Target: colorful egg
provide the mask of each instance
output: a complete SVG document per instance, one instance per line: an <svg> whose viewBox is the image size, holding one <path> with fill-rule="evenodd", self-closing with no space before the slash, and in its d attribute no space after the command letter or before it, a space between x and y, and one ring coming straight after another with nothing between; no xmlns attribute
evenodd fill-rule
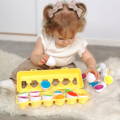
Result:
<svg viewBox="0 0 120 120"><path fill-rule="evenodd" d="M55 99L64 99L65 98L64 95L60 94L59 95L55 95L54 98Z"/></svg>
<svg viewBox="0 0 120 120"><path fill-rule="evenodd" d="M104 77L104 82L108 85L112 84L113 83L113 79L112 76L107 75L107 76Z"/></svg>
<svg viewBox="0 0 120 120"><path fill-rule="evenodd" d="M82 75L83 80L84 79L86 78L86 74L84 72Z"/></svg>
<svg viewBox="0 0 120 120"><path fill-rule="evenodd" d="M69 98L73 97L77 97L78 96L75 92L71 91L69 92L67 92L67 97Z"/></svg>
<svg viewBox="0 0 120 120"><path fill-rule="evenodd" d="M51 85L49 81L47 80L45 80L41 82L41 87L44 89L48 89Z"/></svg>
<svg viewBox="0 0 120 120"><path fill-rule="evenodd" d="M37 101L41 100L41 96L33 96L29 98L31 99L29 100L33 101Z"/></svg>
<svg viewBox="0 0 120 120"><path fill-rule="evenodd" d="M56 65L56 61L54 57L50 56L49 55L48 62L47 60L46 65L51 66L55 66Z"/></svg>
<svg viewBox="0 0 120 120"><path fill-rule="evenodd" d="M20 97L28 97L29 95L29 93L21 93L16 96Z"/></svg>
<svg viewBox="0 0 120 120"><path fill-rule="evenodd" d="M54 92L54 96L55 95L63 94L61 93L63 92L58 90Z"/></svg>
<svg viewBox="0 0 120 120"><path fill-rule="evenodd" d="M89 85L93 87L95 86L100 82L97 81L89 83Z"/></svg>
<svg viewBox="0 0 120 120"><path fill-rule="evenodd" d="M73 91L70 89L66 89L63 91L68 92Z"/></svg>
<svg viewBox="0 0 120 120"><path fill-rule="evenodd" d="M27 97L21 97L23 96L17 98L17 99L19 103L22 103L30 101L29 100L29 98Z"/></svg>
<svg viewBox="0 0 120 120"><path fill-rule="evenodd" d="M96 91L96 92L100 92L104 90L105 87L106 89L106 84L104 82L100 82L99 84L94 87Z"/></svg>
<svg viewBox="0 0 120 120"><path fill-rule="evenodd" d="M34 91L29 93L31 97L32 96L39 96L40 95L40 91Z"/></svg>
<svg viewBox="0 0 120 120"><path fill-rule="evenodd" d="M51 95L43 95L42 98L44 100L49 100L53 99L53 96Z"/></svg>
<svg viewBox="0 0 120 120"><path fill-rule="evenodd" d="M90 83L96 81L96 77L93 73L89 72L86 77L86 80Z"/></svg>
<svg viewBox="0 0 120 120"><path fill-rule="evenodd" d="M101 89L105 86L101 85L96 85L94 88L97 90Z"/></svg>

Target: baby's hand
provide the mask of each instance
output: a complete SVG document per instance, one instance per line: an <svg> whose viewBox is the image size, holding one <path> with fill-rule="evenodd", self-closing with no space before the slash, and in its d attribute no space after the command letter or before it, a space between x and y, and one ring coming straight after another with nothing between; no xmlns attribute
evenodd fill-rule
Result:
<svg viewBox="0 0 120 120"><path fill-rule="evenodd" d="M100 76L99 72L96 72L98 71L94 68L88 68L86 74L88 74L90 72L94 74L97 80L99 80Z"/></svg>
<svg viewBox="0 0 120 120"><path fill-rule="evenodd" d="M41 65L45 64L48 60L49 56L47 54L43 54L40 56L40 60L39 65Z"/></svg>

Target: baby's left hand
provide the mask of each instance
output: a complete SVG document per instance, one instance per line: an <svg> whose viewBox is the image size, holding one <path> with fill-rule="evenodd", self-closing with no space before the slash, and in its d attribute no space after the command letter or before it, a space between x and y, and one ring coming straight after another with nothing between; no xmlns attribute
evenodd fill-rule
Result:
<svg viewBox="0 0 120 120"><path fill-rule="evenodd" d="M88 68L86 72L86 74L89 72L93 73L95 76L97 80L101 77L100 76L99 72L96 72L98 71L94 68Z"/></svg>

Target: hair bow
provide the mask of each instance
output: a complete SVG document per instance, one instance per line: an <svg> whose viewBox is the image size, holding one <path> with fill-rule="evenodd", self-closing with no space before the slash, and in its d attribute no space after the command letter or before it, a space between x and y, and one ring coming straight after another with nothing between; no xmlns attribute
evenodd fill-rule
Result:
<svg viewBox="0 0 120 120"><path fill-rule="evenodd" d="M60 2L58 2L52 7L54 8L49 11L49 17L52 18L55 12L56 13L58 10L63 9L63 5L62 2L58 1Z"/></svg>
<svg viewBox="0 0 120 120"><path fill-rule="evenodd" d="M78 17L80 18L81 16L83 11L81 10L83 9L78 8L76 5L77 2L74 0L72 1L68 4L68 6L71 10L72 9L77 12Z"/></svg>
<svg viewBox="0 0 120 120"><path fill-rule="evenodd" d="M82 13L82 9L76 6L76 3L78 3L74 0L72 0L72 1L68 3L68 6L69 8L74 10L74 12L75 10L79 18L81 17ZM52 7L54 8L49 11L49 17L52 18L54 14L54 12L55 14L58 10L63 9L63 2L59 1Z"/></svg>

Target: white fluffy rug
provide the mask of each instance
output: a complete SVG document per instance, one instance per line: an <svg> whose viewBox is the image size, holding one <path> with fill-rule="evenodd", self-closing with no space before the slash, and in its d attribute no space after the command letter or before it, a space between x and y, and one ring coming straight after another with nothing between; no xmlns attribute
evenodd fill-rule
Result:
<svg viewBox="0 0 120 120"><path fill-rule="evenodd" d="M0 69L1 67L0 72L0 80L8 79L9 76L11 72L16 66L16 65L20 64L23 60L24 59L20 57L13 54L8 53L0 50Z"/></svg>
<svg viewBox="0 0 120 120"><path fill-rule="evenodd" d="M75 119L84 120L120 120L120 59L118 58L111 58L105 61L113 71L112 74L114 78L114 83L106 88L103 92L99 93L94 92L93 89L89 88L87 88L92 95L92 97L90 101L87 104L83 105L79 104L71 105L65 105L61 107L56 106L48 107L50 108L41 107L38 109L31 109L21 110L16 106L15 101L15 93L9 91L5 89L0 88L0 113L5 112L9 113L12 115L18 115L25 114L31 116L44 117L57 115L58 116L62 116L67 117L67 116L71 117ZM5 51L0 51L0 79L8 79L9 74L13 68L23 60L24 59L20 57L9 53L3 52Z"/></svg>

